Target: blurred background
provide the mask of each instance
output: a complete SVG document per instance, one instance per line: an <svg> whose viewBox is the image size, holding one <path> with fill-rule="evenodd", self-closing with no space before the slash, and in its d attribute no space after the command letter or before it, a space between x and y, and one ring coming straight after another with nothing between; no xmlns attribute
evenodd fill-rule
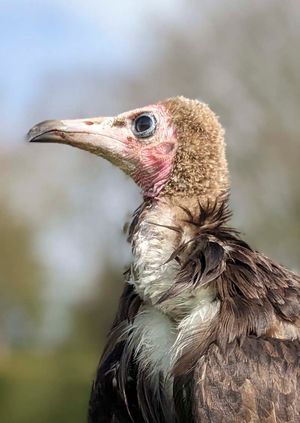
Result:
<svg viewBox="0 0 300 423"><path fill-rule="evenodd" d="M299 165L300 125L300 4L295 1L270 0L246 2L218 0L155 0L144 2L131 0L113 1L89 0L5 0L0 3L0 298L0 422L14 423L85 422L90 385L122 287L122 273L131 256L121 229L141 200L138 189L119 171L95 156L63 145L27 145L23 136L34 123L46 119L112 115L174 95L183 95L207 102L216 111L225 127L232 181L232 204L235 224L255 248L295 270L299 270L300 244L300 169Z"/></svg>

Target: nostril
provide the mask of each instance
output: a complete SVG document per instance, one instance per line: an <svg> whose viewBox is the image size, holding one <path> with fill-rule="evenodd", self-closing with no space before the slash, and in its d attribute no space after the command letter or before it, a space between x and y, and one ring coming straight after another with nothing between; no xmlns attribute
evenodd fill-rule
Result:
<svg viewBox="0 0 300 423"><path fill-rule="evenodd" d="M85 124L89 126L94 124L94 122L90 121L84 121Z"/></svg>

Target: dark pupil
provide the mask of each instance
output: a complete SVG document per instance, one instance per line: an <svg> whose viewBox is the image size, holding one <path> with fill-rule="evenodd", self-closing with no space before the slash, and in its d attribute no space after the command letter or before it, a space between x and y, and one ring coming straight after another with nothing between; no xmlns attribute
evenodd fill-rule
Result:
<svg viewBox="0 0 300 423"><path fill-rule="evenodd" d="M153 122L151 117L145 115L137 118L135 122L135 128L136 132L140 133L144 132L148 130L152 127Z"/></svg>

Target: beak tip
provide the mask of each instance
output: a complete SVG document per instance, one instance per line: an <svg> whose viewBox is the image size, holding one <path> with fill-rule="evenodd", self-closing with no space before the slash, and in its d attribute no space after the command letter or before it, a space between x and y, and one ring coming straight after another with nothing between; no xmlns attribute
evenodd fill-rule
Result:
<svg viewBox="0 0 300 423"><path fill-rule="evenodd" d="M59 130L62 125L61 121L55 120L47 120L42 122L41 122L31 128L25 137L26 142L49 142L54 141L54 138L58 138L56 137L58 136L54 137L54 132Z"/></svg>
<svg viewBox="0 0 300 423"><path fill-rule="evenodd" d="M35 138L31 131L31 129L25 136L25 138L24 136L26 142L34 142L35 140Z"/></svg>

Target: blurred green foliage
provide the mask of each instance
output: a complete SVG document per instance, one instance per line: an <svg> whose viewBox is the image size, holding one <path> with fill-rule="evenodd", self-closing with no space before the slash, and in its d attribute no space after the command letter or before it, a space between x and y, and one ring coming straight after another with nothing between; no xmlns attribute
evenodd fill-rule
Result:
<svg viewBox="0 0 300 423"><path fill-rule="evenodd" d="M19 423L82 422L86 421L90 388L104 343L107 331L113 319L117 305L119 295L122 289L122 269L108 265L104 272L97 276L94 289L92 295L73 307L72 312L72 329L68 336L56 347L52 345L48 347L37 343L33 336L28 336L25 342L10 345L0 344L0 422ZM10 258L1 269L0 273L1 277L9 275L3 271L6 267L10 267L13 257L12 250L16 253L22 265L20 269L20 278L13 278L14 281L19 281L20 285L12 285L6 293L13 292L10 298L14 303L27 305L27 298L29 307L25 316L32 316L36 314L34 305L41 305L39 297L34 290L38 287L31 281L28 286L21 287L23 279L26 284L26 276L33 277L36 270L30 249L27 244L30 239L30 233L25 231L21 226L14 227L13 220L9 219L9 225L3 219L5 230L0 231L10 233L8 246ZM36 321L33 327L37 330L40 322Z"/></svg>
<svg viewBox="0 0 300 423"><path fill-rule="evenodd" d="M107 268L95 278L94 288L90 295L72 308L72 331L56 346L46 346L38 342L37 335L41 322L39 310L42 305L39 282L42 277L42 267L34 255L32 247L32 234L29 228L6 211L4 203L0 209L0 231L1 243L0 266L0 292L1 296L0 321L1 332L0 343L0 422L19 423L82 422L86 420L90 388L106 335L116 310L118 298L122 288L122 269L109 264L107 259ZM16 328L12 330L11 325L8 321L8 329L3 326L11 317ZM14 313L19 317L15 322Z"/></svg>
<svg viewBox="0 0 300 423"><path fill-rule="evenodd" d="M5 204L0 202L0 235L1 243L0 266L0 352L6 342L10 344L31 344L35 336L32 330L34 324L39 318L40 299L41 285L39 284L41 277L41 267L38 261L34 256L32 252L31 237L32 239L30 228L7 210ZM8 332L13 332L13 338L12 340Z"/></svg>
<svg viewBox="0 0 300 423"><path fill-rule="evenodd" d="M94 368L98 358L96 352L78 351L57 351L49 353L38 353L19 351L9 355L0 357L0 421L10 423L43 423L64 422L81 423L86 420L88 399Z"/></svg>

